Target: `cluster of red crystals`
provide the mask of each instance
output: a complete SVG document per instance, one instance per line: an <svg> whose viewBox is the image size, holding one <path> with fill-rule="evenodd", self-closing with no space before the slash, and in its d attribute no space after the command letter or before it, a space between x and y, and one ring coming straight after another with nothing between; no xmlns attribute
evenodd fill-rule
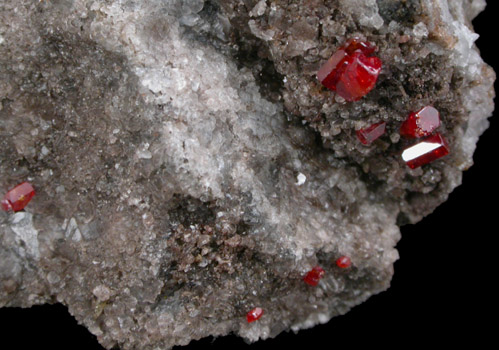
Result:
<svg viewBox="0 0 499 350"><path fill-rule="evenodd" d="M2 208L6 211L12 210L16 212L24 209L28 203L33 197L35 193L34 189L31 184L27 182L23 182L12 189L8 191L1 202Z"/></svg>
<svg viewBox="0 0 499 350"><path fill-rule="evenodd" d="M322 85L331 90L335 91L347 101L356 101L360 99L373 89L377 80L383 64L379 58L374 56L370 57L375 51L375 47L368 43L364 42L357 38L354 38L347 41L347 43L341 47L336 52L319 70L317 76Z"/></svg>
<svg viewBox="0 0 499 350"><path fill-rule="evenodd" d="M437 109L431 106L426 106L416 112L411 112L408 117L401 126L400 130L400 134L407 138L421 138L426 137L417 143L405 149L402 153L402 158L411 169L414 169L438 159L450 153L449 147L442 135L438 133L434 133L440 125L440 115Z"/></svg>
<svg viewBox="0 0 499 350"><path fill-rule="evenodd" d="M263 313L263 309L259 307L255 307L255 308L249 311L246 316L248 324L249 323L256 321L262 317Z"/></svg>
<svg viewBox="0 0 499 350"><path fill-rule="evenodd" d="M443 136L437 133L412 146L404 150L402 154L402 158L411 169L414 169L429 163L446 155L449 153L449 147Z"/></svg>
<svg viewBox="0 0 499 350"><path fill-rule="evenodd" d="M351 266L351 259L347 256L342 256L336 260L336 265L340 268L347 268Z"/></svg>
<svg viewBox="0 0 499 350"><path fill-rule="evenodd" d="M315 266L313 269L308 272L304 278L305 283L306 283L312 286L317 286L321 278L324 276L325 272L320 266Z"/></svg>
<svg viewBox="0 0 499 350"><path fill-rule="evenodd" d="M400 129L400 134L405 137L410 138L419 138L429 136L440 126L440 115L437 109L431 106L427 106L416 112L411 112L408 118L405 120Z"/></svg>
<svg viewBox="0 0 499 350"><path fill-rule="evenodd" d="M356 131L357 136L360 142L365 145L369 145L385 133L386 126L386 122L380 122L372 125L367 128L361 129Z"/></svg>

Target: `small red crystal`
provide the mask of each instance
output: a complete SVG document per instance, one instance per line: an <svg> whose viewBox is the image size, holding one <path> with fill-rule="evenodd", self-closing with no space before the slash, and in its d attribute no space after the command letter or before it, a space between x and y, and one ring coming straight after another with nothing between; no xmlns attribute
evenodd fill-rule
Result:
<svg viewBox="0 0 499 350"><path fill-rule="evenodd" d="M404 150L402 154L402 158L411 169L414 169L421 166L429 163L446 155L450 153L449 147L447 143L440 133L436 133L436 134L427 138L408 148Z"/></svg>
<svg viewBox="0 0 499 350"><path fill-rule="evenodd" d="M33 197L35 193L34 189L31 184L27 182L23 182L12 189L8 192L6 194L1 202L2 208L6 211L12 210L15 212L23 210L28 203Z"/></svg>
<svg viewBox="0 0 499 350"><path fill-rule="evenodd" d="M366 128L355 131L360 142L365 145L369 145L370 144L380 137L385 133L386 126L386 122L380 122L372 125Z"/></svg>
<svg viewBox="0 0 499 350"><path fill-rule="evenodd" d="M336 260L336 265L341 268L347 268L351 266L351 259L347 256L342 256Z"/></svg>
<svg viewBox="0 0 499 350"><path fill-rule="evenodd" d="M306 283L312 286L317 286L321 278L324 276L325 272L320 266L315 266L313 269L308 272L304 278L305 283Z"/></svg>
<svg viewBox="0 0 499 350"><path fill-rule="evenodd" d="M336 92L347 101L357 101L371 91L374 87L382 67L382 61L377 57L367 57L374 53L375 47L357 38L349 40L344 46L340 47L324 65L319 70L317 76L320 82L327 88Z"/></svg>
<svg viewBox="0 0 499 350"><path fill-rule="evenodd" d="M255 307L255 308L249 311L246 316L248 324L249 323L256 321L262 317L263 313L263 309L259 307Z"/></svg>
<svg viewBox="0 0 499 350"><path fill-rule="evenodd" d="M411 112L408 117L401 126L400 130L400 134L405 137L410 138L419 138L429 136L440 126L440 115L437 109L431 106L427 106L416 112Z"/></svg>

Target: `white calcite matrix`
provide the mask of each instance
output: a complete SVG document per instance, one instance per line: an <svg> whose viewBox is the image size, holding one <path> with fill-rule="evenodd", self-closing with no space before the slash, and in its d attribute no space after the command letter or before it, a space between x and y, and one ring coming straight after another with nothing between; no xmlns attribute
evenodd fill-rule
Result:
<svg viewBox="0 0 499 350"><path fill-rule="evenodd" d="M495 72L480 59L470 21L486 7L484 0L339 0L335 1L127 0L4 0L0 2L0 186L2 194L22 181L30 181L37 193L23 212L0 212L0 306L23 306L56 302L64 304L79 323L84 324L105 348L165 349L211 335L220 336L232 332L251 342L323 323L389 287L402 223L416 222L436 208L461 181L462 171L470 167L475 146L493 110ZM375 90L361 100L350 104L321 87L314 74L344 40L356 35L375 44L384 66ZM399 155L409 144L397 132L410 111L432 104L442 113L441 132L451 147L450 155L415 170L409 169ZM387 122L387 134L368 147L358 143L354 131L380 121ZM302 277L317 264L326 271L317 288L305 284ZM246 312L260 306L265 314L257 322L247 323ZM341 256L350 256L353 266L341 270L334 263Z"/></svg>

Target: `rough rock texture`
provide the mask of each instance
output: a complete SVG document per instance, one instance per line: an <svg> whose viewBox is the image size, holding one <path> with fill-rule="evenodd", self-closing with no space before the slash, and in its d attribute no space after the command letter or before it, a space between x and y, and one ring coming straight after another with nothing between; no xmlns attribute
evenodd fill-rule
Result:
<svg viewBox="0 0 499 350"><path fill-rule="evenodd" d="M394 247L400 237L398 225L419 220L444 201L461 180L461 172L471 166L474 148L492 110L494 72L480 59L470 21L484 8L484 0L332 0L266 1L194 0L174 1L8 0L0 2L0 189L4 192L26 179L32 183L38 193L22 213L0 212L0 306L28 306L60 302L108 348L137 349L167 348L209 335L224 335L232 331L250 341L274 336L286 329L298 330L324 322L388 288L398 254ZM347 103L319 85L314 73L346 38L359 36L376 44L384 67L375 90L359 102ZM410 111L432 103L442 113L441 131L453 149L448 157L412 171L399 158L408 143L399 137L398 128ZM387 121L387 134L368 147L359 144L354 131L378 121ZM327 273L316 288L303 283L303 275L318 263ZM248 325L245 313L257 306L266 310L263 318ZM352 258L352 267L341 271L333 262L342 254Z"/></svg>

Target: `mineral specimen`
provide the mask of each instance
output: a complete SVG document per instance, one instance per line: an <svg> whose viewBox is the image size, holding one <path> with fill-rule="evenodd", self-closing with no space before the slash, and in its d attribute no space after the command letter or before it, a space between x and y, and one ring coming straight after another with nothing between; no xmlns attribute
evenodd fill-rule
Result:
<svg viewBox="0 0 499 350"><path fill-rule="evenodd" d="M487 117L492 113L494 72L483 62L475 46L471 20L486 7L484 0L348 0L324 1L190 0L104 1L82 0L3 0L0 5L0 194L27 180L37 191L23 211L0 211L0 306L26 306L59 302L107 348L136 349L165 349L211 335L237 334L250 342L324 323L389 287L402 223L416 223L442 203L461 181L462 172L471 166L476 142L488 125ZM316 77L321 65L350 37L374 44L383 66L373 90L353 103L323 87ZM400 127L410 112L431 105L442 114L438 132L453 148L448 155L411 170L400 155L424 140L400 138ZM386 123L385 136L365 148L355 133L381 121ZM305 284L302 278L317 265L325 271L316 288ZM248 312L256 308L266 311L257 322L248 323ZM337 267L337 258L349 256L349 268Z"/></svg>

